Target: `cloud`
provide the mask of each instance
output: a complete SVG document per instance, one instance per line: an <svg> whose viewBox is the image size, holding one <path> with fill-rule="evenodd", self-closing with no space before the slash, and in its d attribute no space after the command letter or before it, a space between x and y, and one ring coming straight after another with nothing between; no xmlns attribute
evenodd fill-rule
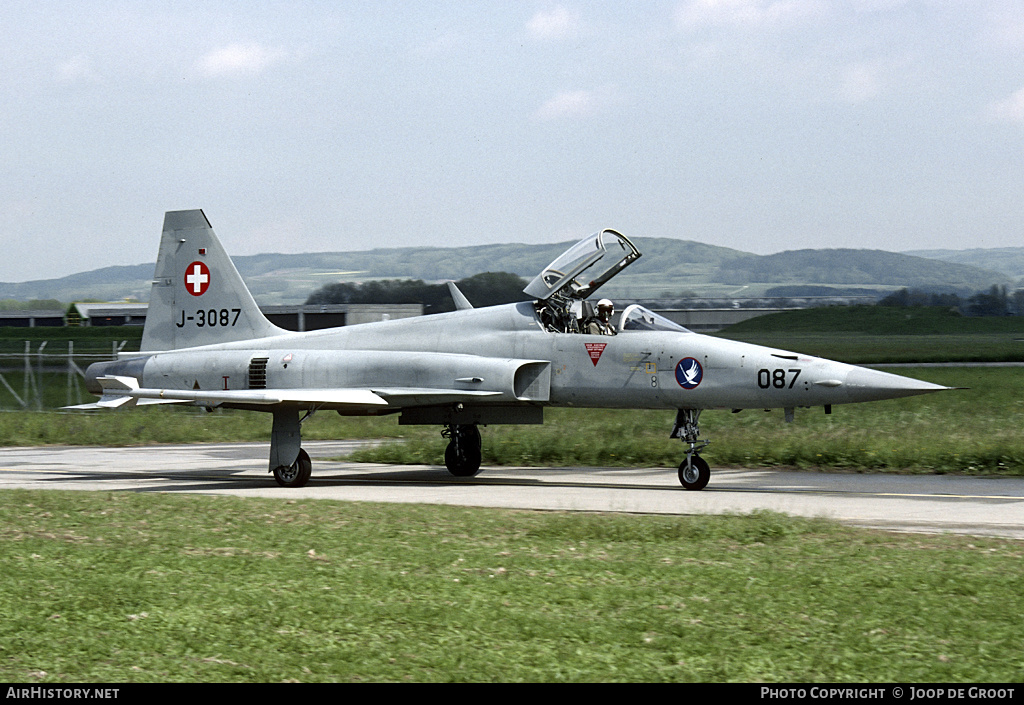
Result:
<svg viewBox="0 0 1024 705"><path fill-rule="evenodd" d="M675 16L676 26L681 29L693 29L709 26L762 27L792 24L820 13L826 7L818 0L687 0L679 6Z"/></svg>
<svg viewBox="0 0 1024 705"><path fill-rule="evenodd" d="M62 81L69 82L86 81L91 82L98 81L99 77L93 68L91 59L82 53L61 63L57 68L57 72L58 78Z"/></svg>
<svg viewBox="0 0 1024 705"><path fill-rule="evenodd" d="M196 65L200 73L208 77L215 77L261 73L270 66L286 58L287 54L281 50L266 48L257 44L240 44L236 43L212 51L200 58Z"/></svg>
<svg viewBox="0 0 1024 705"><path fill-rule="evenodd" d="M845 69L841 78L839 93L841 99L848 103L856 104L866 102L876 97L880 92L882 85L880 77L880 68L877 64L860 62L850 65Z"/></svg>
<svg viewBox="0 0 1024 705"><path fill-rule="evenodd" d="M593 91L582 90L564 91L557 94L544 103L534 114L535 119L542 122L573 118L584 117L594 114L606 102L600 94Z"/></svg>
<svg viewBox="0 0 1024 705"><path fill-rule="evenodd" d="M563 7L559 6L549 11L537 11L527 24L527 29L531 36L537 39L544 40L562 39L574 35L579 27L579 16Z"/></svg>
<svg viewBox="0 0 1024 705"><path fill-rule="evenodd" d="M1024 46L1024 15L1019 4L1011 4L1006 6L997 6L984 16L982 36L990 45L1000 50L1013 52L1018 51Z"/></svg>
<svg viewBox="0 0 1024 705"><path fill-rule="evenodd" d="M1024 88L1022 88L1003 100L992 102L986 108L986 117L993 122L1014 123L1024 123Z"/></svg>

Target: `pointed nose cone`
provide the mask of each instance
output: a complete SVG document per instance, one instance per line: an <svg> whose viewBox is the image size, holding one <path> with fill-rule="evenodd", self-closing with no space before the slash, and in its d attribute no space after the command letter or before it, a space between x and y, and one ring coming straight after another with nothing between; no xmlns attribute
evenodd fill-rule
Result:
<svg viewBox="0 0 1024 705"><path fill-rule="evenodd" d="M952 389L952 388L876 370L859 367L853 367L847 375L843 387L853 402L873 401L917 395Z"/></svg>

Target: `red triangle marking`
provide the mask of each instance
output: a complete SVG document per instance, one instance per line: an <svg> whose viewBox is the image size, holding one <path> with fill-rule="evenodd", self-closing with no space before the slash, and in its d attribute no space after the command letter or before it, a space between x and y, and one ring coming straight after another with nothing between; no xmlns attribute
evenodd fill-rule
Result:
<svg viewBox="0 0 1024 705"><path fill-rule="evenodd" d="M586 343L585 345L593 365L596 366L607 344L608 343Z"/></svg>

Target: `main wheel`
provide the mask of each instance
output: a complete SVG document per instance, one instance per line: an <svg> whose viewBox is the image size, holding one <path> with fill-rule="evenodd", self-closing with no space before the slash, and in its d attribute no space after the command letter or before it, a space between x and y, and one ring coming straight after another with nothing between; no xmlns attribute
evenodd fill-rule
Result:
<svg viewBox="0 0 1024 705"><path fill-rule="evenodd" d="M706 461L694 453L691 457L691 462L689 468L685 460L680 464L678 472L679 480L683 487L688 490L701 490L708 484L710 477L710 468Z"/></svg>
<svg viewBox="0 0 1024 705"><path fill-rule="evenodd" d="M310 478L311 474L311 460L307 453L304 449L300 449L299 454L294 463L290 466L280 466L274 469L274 477L277 484L283 487L298 488L305 486Z"/></svg>
<svg viewBox="0 0 1024 705"><path fill-rule="evenodd" d="M482 456L482 441L477 425L464 425L455 427L452 432L451 439L445 451L445 463L447 468L452 475L458 477L472 477L479 473Z"/></svg>

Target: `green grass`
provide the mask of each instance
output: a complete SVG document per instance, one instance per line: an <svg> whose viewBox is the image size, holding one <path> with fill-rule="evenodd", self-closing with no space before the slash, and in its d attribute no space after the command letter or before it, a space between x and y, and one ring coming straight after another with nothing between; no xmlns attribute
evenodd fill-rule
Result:
<svg viewBox="0 0 1024 705"><path fill-rule="evenodd" d="M995 317L968 317L948 308L936 307L896 307L864 305L810 308L776 313L758 317L730 326L729 331L736 334L786 331L823 333L840 332L857 332L874 336L898 335L931 335L935 334L972 336L980 334L1009 333L1024 336L1024 317L1017 316Z"/></svg>
<svg viewBox="0 0 1024 705"><path fill-rule="evenodd" d="M968 318L941 308L897 308L874 306L854 306L807 309L767 315L738 324L718 334L724 337L856 364L879 364L909 362L965 362L1024 361L1024 317ZM111 358L112 345L124 343L125 351L138 350L142 332L140 327L109 327L105 328L0 329L0 374L15 394L0 382L0 410L20 410L24 401L31 410L49 409L90 401L93 397L85 390L83 381L73 373L69 384L66 359L69 341L73 341L77 365L84 370L91 361ZM25 341L29 341L29 361L34 371L28 381L25 376ZM50 371L38 370L39 363L45 363ZM44 356L37 354L45 341Z"/></svg>
<svg viewBox="0 0 1024 705"><path fill-rule="evenodd" d="M231 441L269 441L272 417L267 413L226 410L216 410L211 413L196 408L174 407L148 407L125 410L91 412L71 411L12 412L0 413L0 446L78 445L125 446L164 443L209 443ZM357 438L386 438L398 436L401 432L393 419L345 418L324 411L303 426L303 438L310 440Z"/></svg>
<svg viewBox="0 0 1024 705"><path fill-rule="evenodd" d="M720 336L728 338L854 364L879 364L963 362L1024 362L1024 333L981 333L969 336L962 335L924 334L900 335L895 334L874 336L853 332L779 332L723 332Z"/></svg>
<svg viewBox="0 0 1024 705"><path fill-rule="evenodd" d="M1024 317L999 317L969 318L947 309L931 307L903 308L876 306L850 306L807 309L765 315L731 326L718 334L722 337L819 356L855 364L875 364L917 362L983 362L1024 361Z"/></svg>
<svg viewBox="0 0 1024 705"><path fill-rule="evenodd" d="M1020 393L1024 371L1016 368L900 369L899 373L949 386L965 386L970 388L882 402L835 406L830 416L820 408L798 410L793 424L784 423L782 411L748 410L735 415L726 411L706 411L701 418L701 433L713 441L703 455L713 466L786 467L811 470L830 469L907 472L1024 475L1024 398ZM484 430L483 464L580 466L676 467L682 458L682 443L668 438L674 416L672 412L638 410L548 409L543 426L492 426ZM360 461L443 464L444 443L433 429L401 427L405 441L358 451L352 458Z"/></svg>
<svg viewBox="0 0 1024 705"><path fill-rule="evenodd" d="M4 379L0 384L0 410L21 410L23 402L31 410L47 409L94 400L85 389L84 382L77 373L71 373L69 385L68 354L73 352L73 362L83 371L93 362L113 359L116 350L137 351L141 342L142 328L138 326L110 327L54 327L26 328L0 327L0 375ZM25 372L27 361L30 372L27 380ZM26 360L26 343L29 355Z"/></svg>
<svg viewBox="0 0 1024 705"><path fill-rule="evenodd" d="M967 389L886 402L837 406L829 417L821 409L799 410L794 424L783 424L780 411L706 412L701 419L702 431L714 441L705 454L712 466L777 467L1024 475L1024 402L1020 393L1023 369L962 368L958 369L898 369L897 373ZM876 307L838 307L806 310L757 318L729 329L731 337L853 362L966 359L1018 359L1024 351L1024 318L965 318L940 309L907 309ZM667 439L673 412L548 409L544 426L493 426L484 430L484 464L578 466L676 466L683 456L681 443ZM96 414L0 413L0 445L70 444L111 445L163 442L267 441L271 420L264 414L154 408ZM347 419L321 412L303 426L304 439L388 437L401 441L357 453L357 461L443 464L444 443L435 427L399 427L396 416L378 419ZM78 389L68 390L67 374L54 373L35 377L44 409L94 397ZM4 376L18 394L24 394L25 378L16 370ZM79 329L96 335L99 347L109 346L111 329ZM0 389L0 409L16 409L18 405L5 387ZM868 334L865 330L889 332L885 335Z"/></svg>
<svg viewBox="0 0 1024 705"><path fill-rule="evenodd" d="M1024 604L1018 577L1023 545L1016 541L945 536L899 536L765 513L741 517L640 517L160 494L12 491L0 493L0 560L4 567L4 590L0 592L0 678L10 682L542 681L1009 682L1024 678L1024 642L1018 623Z"/></svg>
<svg viewBox="0 0 1024 705"><path fill-rule="evenodd" d="M871 471L1024 475L1024 398L1020 393L1024 370L1017 368L931 368L898 370L902 374L964 389L890 401L835 406L830 416L818 408L797 410L795 423L785 424L780 411L748 410L738 414L710 410L701 415L701 432L713 441L704 454L712 466L777 467ZM487 465L648 467L675 467L682 459L683 445L668 438L674 415L672 411L573 409L547 409L542 426L491 426L483 429L483 462ZM99 412L16 412L0 414L0 445L17 446L55 444L118 446L152 443L193 443L227 441L269 441L270 414L152 407L125 411ZM386 438L395 442L357 452L351 459L367 462L443 464L444 442L437 427L399 426L395 416L380 418L346 418L324 411L303 424L303 439Z"/></svg>
<svg viewBox="0 0 1024 705"><path fill-rule="evenodd" d="M901 536L764 513L740 517L638 517L158 494L9 491L0 493L0 615L0 678L10 682L524 681L1017 682L1024 678L1020 541L941 536ZM780 412L705 412L701 430L714 441L704 455L714 465L840 468L874 471L1024 474L1024 402L1020 369L902 369L899 373L970 389L878 403L798 411L795 424L783 424ZM535 465L676 466L683 446L667 438L672 412L550 409L544 426L494 426L484 429L484 462ZM269 439L270 417L265 414L156 408L106 413L13 412L0 414L0 443L8 445L71 444L106 445ZM403 440L357 458L441 464L443 444L436 427L398 427L396 417L350 419L322 412L303 425L303 438L393 438ZM966 335L942 333L875 336L851 333L838 346L854 355L894 355L883 347L979 346L985 339L978 330ZM830 344L820 333L775 333L784 336ZM1013 345L1013 331L989 331L999 345ZM57 378L50 394L63 404L64 381ZM793 343L778 347L822 354Z"/></svg>

